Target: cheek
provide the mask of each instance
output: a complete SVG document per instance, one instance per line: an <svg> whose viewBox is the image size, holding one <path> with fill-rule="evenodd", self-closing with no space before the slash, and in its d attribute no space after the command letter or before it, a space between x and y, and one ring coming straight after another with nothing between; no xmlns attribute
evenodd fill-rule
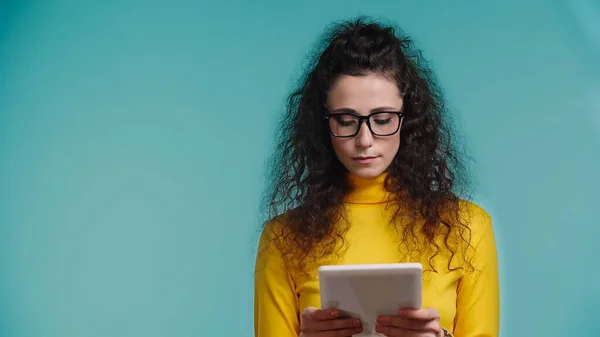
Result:
<svg viewBox="0 0 600 337"><path fill-rule="evenodd" d="M334 150L334 151L338 157L344 157L349 152L346 150L347 144L349 142L345 142L344 139L337 138L335 137L331 137L331 143Z"/></svg>
<svg viewBox="0 0 600 337"><path fill-rule="evenodd" d="M391 138L385 142L382 146L382 150L384 151L386 156L390 157L394 157L397 153L399 149L400 145L400 138L398 137L393 137L395 138Z"/></svg>

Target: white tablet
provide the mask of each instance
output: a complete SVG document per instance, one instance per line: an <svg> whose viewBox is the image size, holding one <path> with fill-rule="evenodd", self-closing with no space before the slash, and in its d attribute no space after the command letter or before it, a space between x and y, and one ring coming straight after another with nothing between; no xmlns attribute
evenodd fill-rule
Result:
<svg viewBox="0 0 600 337"><path fill-rule="evenodd" d="M337 265L333 266L323 266L318 269L320 287L321 309L337 308L345 316L361 318L363 326L363 332L357 336L382 336L375 332L376 320L379 315L397 315L399 308L413 308L420 309L422 304L422 265L418 263L396 263L390 264Z"/></svg>

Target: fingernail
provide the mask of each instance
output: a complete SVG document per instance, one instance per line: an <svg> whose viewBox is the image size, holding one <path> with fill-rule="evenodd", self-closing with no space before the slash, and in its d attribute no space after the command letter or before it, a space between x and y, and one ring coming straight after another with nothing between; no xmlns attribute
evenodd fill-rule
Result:
<svg viewBox="0 0 600 337"><path fill-rule="evenodd" d="M354 326L360 326L361 324L361 323L360 319L355 319L353 322Z"/></svg>
<svg viewBox="0 0 600 337"><path fill-rule="evenodd" d="M337 311L333 311L330 313L331 317L336 317L338 313Z"/></svg>

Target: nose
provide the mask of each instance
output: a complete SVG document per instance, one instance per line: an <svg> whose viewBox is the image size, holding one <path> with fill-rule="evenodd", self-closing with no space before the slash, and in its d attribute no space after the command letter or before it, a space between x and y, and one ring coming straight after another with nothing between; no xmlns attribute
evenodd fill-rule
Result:
<svg viewBox="0 0 600 337"><path fill-rule="evenodd" d="M361 125L359 133L355 136L355 139L356 147L365 148L371 147L373 144L373 136L368 126L366 121L363 121L363 125Z"/></svg>

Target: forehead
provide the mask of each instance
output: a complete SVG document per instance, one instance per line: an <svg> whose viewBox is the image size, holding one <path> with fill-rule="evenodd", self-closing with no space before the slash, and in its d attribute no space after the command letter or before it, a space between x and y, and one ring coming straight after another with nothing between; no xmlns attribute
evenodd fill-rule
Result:
<svg viewBox="0 0 600 337"><path fill-rule="evenodd" d="M353 76L345 75L339 78L334 84L328 94L328 106L330 110L343 109L351 109L361 113L368 113L375 109L385 107L390 108L401 109L403 100L395 83L383 76L376 74L370 74L362 76Z"/></svg>

